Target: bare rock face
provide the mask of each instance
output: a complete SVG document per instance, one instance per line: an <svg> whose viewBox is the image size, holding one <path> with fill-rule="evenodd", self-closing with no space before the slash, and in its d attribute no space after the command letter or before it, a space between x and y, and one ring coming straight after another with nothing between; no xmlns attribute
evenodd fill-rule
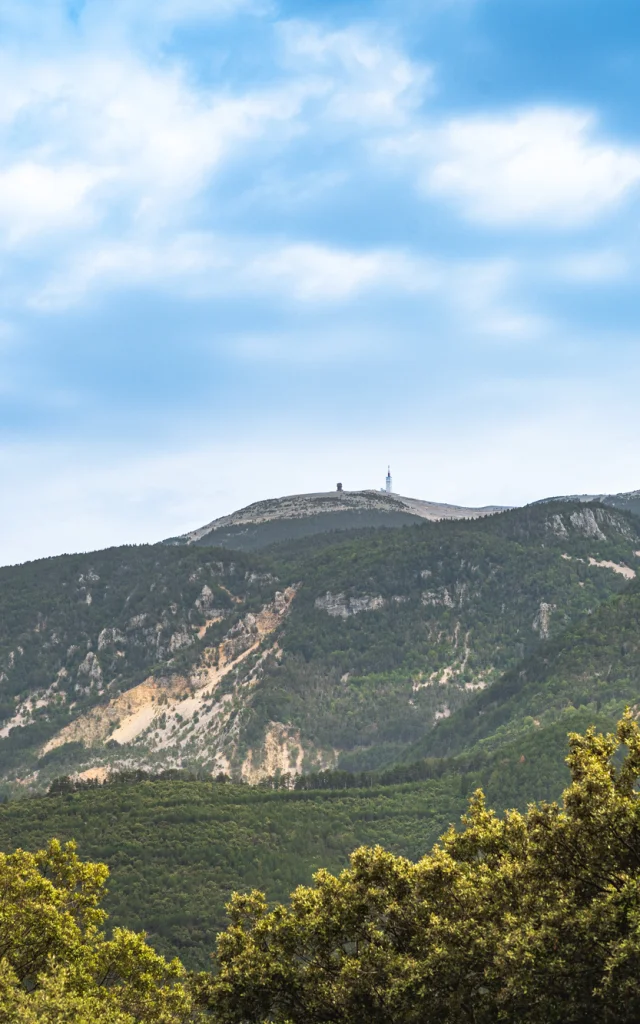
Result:
<svg viewBox="0 0 640 1024"><path fill-rule="evenodd" d="M432 606L442 605L450 608L454 607L455 602L448 589L444 587L436 591L427 591L423 592L421 600L423 605Z"/></svg>
<svg viewBox="0 0 640 1024"><path fill-rule="evenodd" d="M613 535L631 538L632 532L629 523L613 509L610 511L606 509L585 507L574 511L569 514L556 513L550 516L546 522L546 530L558 537L565 539L576 533L589 539L600 541L605 541Z"/></svg>
<svg viewBox="0 0 640 1024"><path fill-rule="evenodd" d="M539 633L541 639L548 639L550 635L551 614L555 609L555 605L544 602L540 602L539 610L532 623L532 628Z"/></svg>
<svg viewBox="0 0 640 1024"><path fill-rule="evenodd" d="M99 652L112 645L123 644L125 643L125 638L118 629L106 627L101 630L98 639L98 650Z"/></svg>
<svg viewBox="0 0 640 1024"><path fill-rule="evenodd" d="M288 587L256 612L247 612L233 624L218 644L203 649L199 657L185 674L171 673L148 676L144 681L84 713L62 728L42 749L43 755L69 742L82 742L93 757L109 759L109 763L126 765L146 763L144 758L162 756L167 764L178 766L196 761L218 764L217 770L229 770L233 761L239 770L243 761L237 751L239 722L266 659L279 655L274 636L289 611L296 594L296 587ZM266 735L265 750L247 761L246 776L259 778L276 770L300 774L304 755L297 731L278 725ZM78 669L79 678L95 682L103 678L95 652L89 651ZM186 629L173 634L192 643L192 634ZM120 755L113 753L113 743L126 750ZM106 742L111 742L110 753L104 752Z"/></svg>
<svg viewBox="0 0 640 1024"><path fill-rule="evenodd" d="M206 618L216 614L220 614L220 610L215 608L215 597L213 592L207 584L204 584L200 595L195 602L195 606Z"/></svg>
<svg viewBox="0 0 640 1024"><path fill-rule="evenodd" d="M598 524L594 510L587 507L586 509L572 513L570 516L570 520L573 526L587 537L594 538L598 540L606 540L606 536L600 528Z"/></svg>
<svg viewBox="0 0 640 1024"><path fill-rule="evenodd" d="M188 629L184 628L173 633L169 642L169 649L172 653L189 646L194 642L194 638Z"/></svg>
<svg viewBox="0 0 640 1024"><path fill-rule="evenodd" d="M563 537L568 537L568 532L561 515L557 514L551 516L548 522L548 527L556 536Z"/></svg>
<svg viewBox="0 0 640 1024"><path fill-rule="evenodd" d="M98 686L102 684L103 679L102 670L98 659L96 655L93 651L89 651L84 659L78 668L78 677L85 677L88 684Z"/></svg>
<svg viewBox="0 0 640 1024"><path fill-rule="evenodd" d="M324 611L331 616L345 618L367 611L374 611L383 607L386 601L379 595L365 595L361 597L353 597L347 598L343 593L335 594L328 592L315 600L315 607Z"/></svg>

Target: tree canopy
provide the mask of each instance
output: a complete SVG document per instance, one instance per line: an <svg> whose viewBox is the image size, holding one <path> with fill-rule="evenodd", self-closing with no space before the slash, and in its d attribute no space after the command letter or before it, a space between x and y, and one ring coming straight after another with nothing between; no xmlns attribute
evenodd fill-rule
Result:
<svg viewBox="0 0 640 1024"><path fill-rule="evenodd" d="M24 1024L181 1024L195 1019L185 970L178 960L168 962L147 945L144 935L118 928L109 939L101 929L107 914L99 907L109 869L98 863L83 863L76 855L74 842L62 845L54 839L46 849L33 854L20 849L11 855L0 854L0 1020Z"/></svg>
<svg viewBox="0 0 640 1024"><path fill-rule="evenodd" d="M203 996L216 1020L224 1024L272 1021L283 1024L490 1024L501 1020L521 1024L582 1024L636 1022L640 1017L640 809L636 785L640 772L640 730L628 712L614 735L570 734L569 764L572 780L561 805L532 804L526 813L510 811L501 818L487 808L481 791L476 792L459 831L451 827L428 855L414 863L375 847L356 850L347 869L337 876L318 871L311 886L296 889L288 906L269 907L261 892L235 896L229 907L231 926L218 938L217 973L201 981Z"/></svg>

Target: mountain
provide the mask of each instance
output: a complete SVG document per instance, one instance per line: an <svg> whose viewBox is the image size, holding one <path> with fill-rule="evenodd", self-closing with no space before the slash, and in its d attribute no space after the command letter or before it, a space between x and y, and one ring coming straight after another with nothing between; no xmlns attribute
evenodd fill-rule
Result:
<svg viewBox="0 0 640 1024"><path fill-rule="evenodd" d="M605 505L625 511L640 517L640 489L628 492L623 492L615 494L583 495L575 495L545 499L547 501L578 501L586 503L592 503L596 502Z"/></svg>
<svg viewBox="0 0 640 1024"><path fill-rule="evenodd" d="M77 839L81 856L107 861L112 872L107 905L113 924L148 930L153 946L193 967L206 967L230 892L258 887L279 901L320 867L338 871L360 843L377 844L416 860L461 813L478 785L497 809L557 798L566 782L566 732L611 727L626 704L640 705L640 521L627 511L578 500L546 502L472 519L424 520L394 530L367 528L290 537L255 553L196 543L116 548L0 569L0 771L6 797L51 791L0 805L0 850L41 848L51 836Z"/></svg>
<svg viewBox="0 0 640 1024"><path fill-rule="evenodd" d="M244 550L256 550L275 543L332 531L360 529L367 527L399 527L418 523L422 520L432 520L475 518L503 510L500 506L469 508L405 497L383 491L368 490L351 492L340 489L332 492L294 495L255 503L179 537L170 539L167 543L204 544Z"/></svg>
<svg viewBox="0 0 640 1024"><path fill-rule="evenodd" d="M424 520L405 528L352 530L286 540L260 552L232 551L199 543L116 548L84 555L62 556L0 570L0 775L6 791L45 788L56 775L104 777L109 770L183 768L250 781L338 767L361 772L440 750L448 727L485 695L487 700L516 671L629 588L638 560L640 524L633 516L601 505L564 502L536 505L472 519Z"/></svg>
<svg viewBox="0 0 640 1024"><path fill-rule="evenodd" d="M606 720L611 727L628 705L637 712L640 704L640 581L634 580L627 590L599 607L504 674L491 690L478 695L432 735L428 743L408 750L405 755L409 761L428 750L431 755L451 755L470 748L488 749L563 720L567 714L579 709Z"/></svg>

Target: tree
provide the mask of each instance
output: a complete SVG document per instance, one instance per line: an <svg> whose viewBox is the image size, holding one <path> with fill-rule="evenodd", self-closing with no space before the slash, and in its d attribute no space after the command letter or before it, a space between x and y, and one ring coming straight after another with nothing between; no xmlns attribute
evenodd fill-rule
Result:
<svg viewBox="0 0 640 1024"><path fill-rule="evenodd" d="M0 1019L23 1024L116 1024L182 1024L196 1019L185 970L177 959L168 963L147 945L144 935L117 928L109 940L101 929L107 915L100 907L108 872L106 865L82 862L76 855L74 842L62 845L54 839L47 848L34 854L19 850L12 854L0 854Z"/></svg>
<svg viewBox="0 0 640 1024"><path fill-rule="evenodd" d="M295 889L288 906L269 908L261 892L234 896L228 908L232 923L218 938L215 975L199 977L199 998L219 1024L459 1024L492 1024L502 1021L524 1024L632 1024L640 1019L640 800L635 787L640 774L640 730L628 712L613 735L571 734L568 762L572 778L562 804L531 805L525 815L511 810L501 818L486 809L482 792L476 792L459 831L451 827L431 852L416 864L376 847L356 850L349 868L336 877L323 870L314 875L314 886Z"/></svg>

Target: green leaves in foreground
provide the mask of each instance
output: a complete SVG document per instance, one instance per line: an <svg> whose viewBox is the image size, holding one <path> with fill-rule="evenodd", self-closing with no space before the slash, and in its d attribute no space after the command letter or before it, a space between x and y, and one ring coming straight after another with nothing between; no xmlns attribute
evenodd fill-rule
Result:
<svg viewBox="0 0 640 1024"><path fill-rule="evenodd" d="M640 771L640 730L628 714L614 736L570 735L569 765L573 776L561 809L555 804L532 805L526 814L508 812L502 820L485 808L483 794L476 793L460 832L450 829L430 854L415 864L377 848L356 850L349 868L336 877L319 871L312 887L300 887L292 894L290 906L269 910L261 893L234 897L230 905L231 925L218 939L217 975L200 979L202 997L217 1021L232 1024L273 1021L282 1024L441 1024L513 1022L534 1024L637 1022L640 1018L640 803L635 787ZM619 770L613 765L620 747L627 750Z"/></svg>
<svg viewBox="0 0 640 1024"><path fill-rule="evenodd" d="M563 1024L635 1024L640 1018L640 798L636 789L640 773L640 730L628 712L613 735L571 734L568 763L573 777L562 804L531 805L526 814L511 810L502 819L486 809L482 792L476 792L460 831L451 828L429 854L416 863L375 847L356 850L349 868L337 876L320 870L312 886L295 889L288 906L270 907L262 893L236 894L229 905L231 924L219 937L213 972L189 976L177 960L168 963L147 945L144 936L118 928L110 939L102 930L105 915L100 908L107 871L103 865L79 862L73 844L51 843L46 851L0 855L0 1020L20 1024L179 1024L206 1018L217 1024Z"/></svg>
<svg viewBox="0 0 640 1024"><path fill-rule="evenodd" d="M0 1020L24 1024L132 1024L180 1024L195 1019L185 982L187 973L177 959L168 963L147 945L143 935L117 928L110 940L99 929L106 916L99 906L108 872L103 864L82 863L76 856L73 842L63 846L54 839L46 850L33 854L20 850L10 855L0 854Z"/></svg>

